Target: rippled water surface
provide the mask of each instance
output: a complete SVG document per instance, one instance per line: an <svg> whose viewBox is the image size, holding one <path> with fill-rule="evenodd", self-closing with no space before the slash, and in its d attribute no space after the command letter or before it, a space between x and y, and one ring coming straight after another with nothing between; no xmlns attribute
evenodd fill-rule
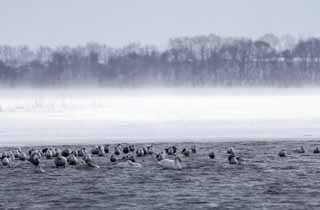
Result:
<svg viewBox="0 0 320 210"><path fill-rule="evenodd" d="M198 153L182 158L183 170L179 171L161 169L153 157L150 156L136 159L144 166L140 168L125 168L110 164L109 157L95 157L95 161L100 165L101 169L91 169L80 167L55 168L52 160L43 160L41 164L47 172L42 174L37 173L29 162L17 162L10 168L0 166L0 209L117 209L247 209L320 209L320 154L312 154L313 150L320 142L313 141L303 142L288 142L279 142L197 143ZM244 165L228 165L227 160L226 149L232 145L245 160ZM302 145L306 148L306 154L297 154L290 151ZM288 151L288 157L282 158L277 156L278 151L283 148ZM210 160L207 155L209 151L216 152L216 160ZM168 145L166 144L155 144L155 149L159 151ZM176 144L181 152L182 147L190 147L192 144ZM0 150L7 150L10 148L3 148Z"/></svg>

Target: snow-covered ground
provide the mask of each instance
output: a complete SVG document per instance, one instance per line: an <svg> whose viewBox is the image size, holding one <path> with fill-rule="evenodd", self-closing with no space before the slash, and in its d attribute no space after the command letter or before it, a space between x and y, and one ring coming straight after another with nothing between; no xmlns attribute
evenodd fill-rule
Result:
<svg viewBox="0 0 320 210"><path fill-rule="evenodd" d="M320 89L314 88L290 89L272 89L268 88L252 89L238 88L220 89L129 89L86 89L69 89L47 90L24 89L0 90L0 145L28 145L61 144L88 144L132 141L136 142L147 141L215 141L242 140L313 139L320 137Z"/></svg>

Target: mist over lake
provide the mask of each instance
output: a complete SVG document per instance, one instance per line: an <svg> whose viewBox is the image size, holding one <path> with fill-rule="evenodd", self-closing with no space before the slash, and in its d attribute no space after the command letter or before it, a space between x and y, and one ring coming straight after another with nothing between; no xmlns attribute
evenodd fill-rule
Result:
<svg viewBox="0 0 320 210"><path fill-rule="evenodd" d="M101 88L33 89L28 88L24 89L1 89L0 94L0 141L2 145L65 144L79 144L109 142L119 142L128 141L132 142L175 141L219 141L242 140L313 139L320 136L320 112L316 110L320 107L320 89L316 88L176 88L140 88L134 89L122 88L105 89Z"/></svg>

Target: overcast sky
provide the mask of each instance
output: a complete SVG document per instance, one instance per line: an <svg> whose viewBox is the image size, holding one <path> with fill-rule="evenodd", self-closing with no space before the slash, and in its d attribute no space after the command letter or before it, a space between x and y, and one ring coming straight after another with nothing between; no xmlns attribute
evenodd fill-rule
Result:
<svg viewBox="0 0 320 210"><path fill-rule="evenodd" d="M132 41L161 46L165 45L168 39L177 36L210 34L214 33L220 35L257 37L270 32L278 35L285 34L291 34L297 36L320 36L319 22L320 18L320 0L314 0L26 0L25 0L0 0L0 44L8 44L12 45L25 44L34 47L41 45L75 45L93 41L113 46L122 46Z"/></svg>

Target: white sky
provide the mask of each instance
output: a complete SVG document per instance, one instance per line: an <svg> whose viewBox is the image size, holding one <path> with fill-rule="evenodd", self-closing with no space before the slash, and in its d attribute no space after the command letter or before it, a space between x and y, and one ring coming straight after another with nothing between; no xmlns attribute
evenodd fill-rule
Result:
<svg viewBox="0 0 320 210"><path fill-rule="evenodd" d="M199 35L212 33L229 36L244 36L257 37L270 32L278 35L289 34L296 36L320 36L320 30L318 23L320 16L320 1L315 0L212 0L132 0L12 0L0 0L0 44L8 44L13 45L26 44L33 47L41 45L77 45L92 41L103 43L113 46L122 46L132 41L139 41L144 44L154 44L158 46L164 46L168 39L176 36L193 35Z"/></svg>

